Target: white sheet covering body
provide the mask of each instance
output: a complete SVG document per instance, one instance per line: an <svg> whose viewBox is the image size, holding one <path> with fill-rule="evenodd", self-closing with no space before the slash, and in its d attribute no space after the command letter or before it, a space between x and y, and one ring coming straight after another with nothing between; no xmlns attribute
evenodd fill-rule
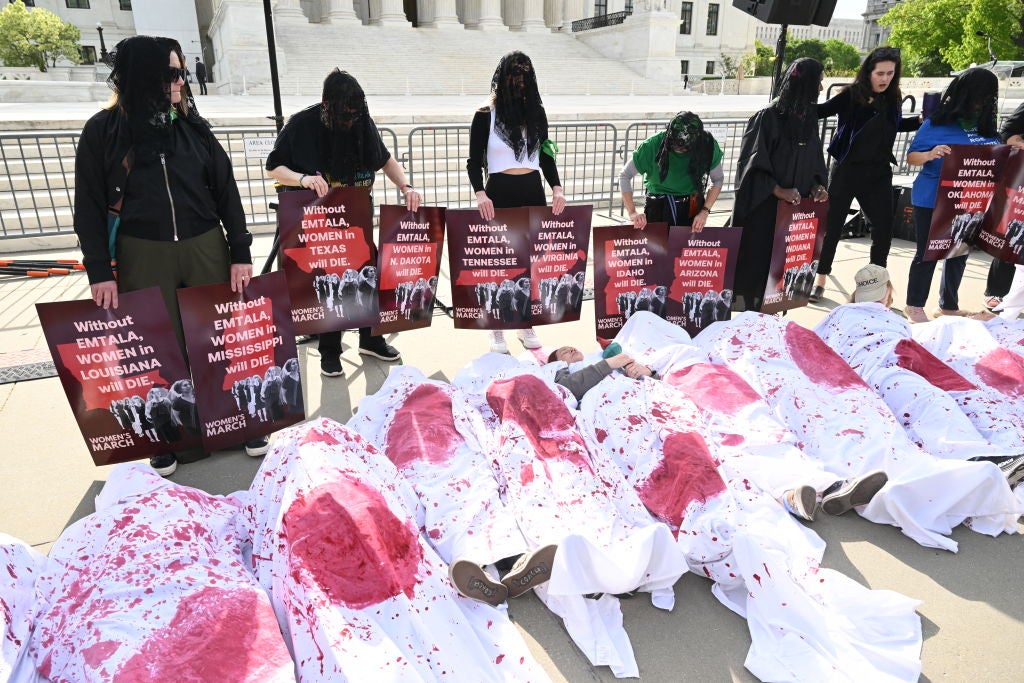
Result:
<svg viewBox="0 0 1024 683"><path fill-rule="evenodd" d="M1003 399L1008 410L1012 410L1018 425L1024 423L1024 357L996 340L985 323L967 318L944 316L912 329L914 339L981 389L993 392Z"/></svg>
<svg viewBox="0 0 1024 683"><path fill-rule="evenodd" d="M171 483L140 463L116 465L96 501L96 512L68 527L52 547L47 564L35 587L42 609L31 648L38 670L52 681L63 683L177 681L276 683L295 681L294 668L267 595L244 565L235 524L238 501Z"/></svg>
<svg viewBox="0 0 1024 683"><path fill-rule="evenodd" d="M23 542L0 532L0 612L4 618L2 639L0 643L0 680L9 683L39 683L45 680L36 672L33 660L29 655L29 642L35 627L37 608L34 589L36 580L43 569L46 558Z"/></svg>
<svg viewBox="0 0 1024 683"><path fill-rule="evenodd" d="M911 441L882 399L834 352L812 331L780 318L746 311L727 322L716 322L694 339L712 362L724 364L742 377L766 401L797 438L804 453L823 462L828 470L849 478L883 468L890 480L868 505L857 509L867 520L899 526L904 533L923 545L955 551L957 544L947 537L953 527L968 520L973 530L992 535L1016 531L1019 506L999 469L991 463L939 459L927 454Z"/></svg>
<svg viewBox="0 0 1024 683"><path fill-rule="evenodd" d="M682 329L651 313L639 312L629 319L616 338L624 351L656 370L668 385L674 388L695 405L703 420L702 432L706 441L713 443L723 477L734 489L747 488L751 482L775 498L800 485L810 485L820 492L841 477L826 470L822 462L808 457L798 448L796 437L781 423L761 397L737 374L723 365L708 363L706 353L695 345Z"/></svg>
<svg viewBox="0 0 1024 683"><path fill-rule="evenodd" d="M372 442L397 467L422 501L426 537L446 564L462 557L483 565L527 552L531 547L517 525L514 513L502 501L497 480L478 437L484 431L479 413L465 404L449 384L428 379L416 368L399 367L392 370L376 394L365 397L347 426Z"/></svg>
<svg viewBox="0 0 1024 683"><path fill-rule="evenodd" d="M420 533L422 522L416 495L390 462L370 442L332 420L322 419L280 432L251 486L250 500L243 514L252 539L252 561L258 581L267 589L288 638L301 681L323 681L541 681L549 680L531 655L518 632L502 611L458 595L447 576L447 568Z"/></svg>
<svg viewBox="0 0 1024 683"><path fill-rule="evenodd" d="M894 592L869 590L839 573L819 567L825 545L818 536L795 521L773 498L744 479L727 486L720 474L723 461L701 434L705 419L695 405L671 387L653 380L636 381L612 375L583 397L578 420L590 447L616 459L648 508L674 531L691 570L714 581L713 591L721 602L747 619L753 641L744 665L764 681L916 681L920 674L921 627L915 608L918 603Z"/></svg>
<svg viewBox="0 0 1024 683"><path fill-rule="evenodd" d="M1024 355L1024 319L1019 319L1011 321L1007 321L1000 317L997 317L985 322L987 330L998 343L1008 350L1012 351L1020 355Z"/></svg>
<svg viewBox="0 0 1024 683"><path fill-rule="evenodd" d="M1015 415L1015 407L1002 395L979 388L912 339L910 323L880 303L848 303L836 308L815 328L815 332L837 353L881 396L915 443L934 456L961 460L973 457L1014 455L1024 452L1024 425Z"/></svg>

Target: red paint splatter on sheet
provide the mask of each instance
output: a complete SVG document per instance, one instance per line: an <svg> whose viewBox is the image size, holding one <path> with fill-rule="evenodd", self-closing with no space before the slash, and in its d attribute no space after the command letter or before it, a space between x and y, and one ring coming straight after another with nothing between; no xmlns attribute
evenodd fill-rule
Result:
<svg viewBox="0 0 1024 683"><path fill-rule="evenodd" d="M206 586L182 599L172 620L167 626L154 632L142 645L138 653L125 662L114 678L118 683L139 683L157 681L213 680L226 683L267 680L294 668L269 602L260 601L255 590L227 590Z"/></svg>
<svg viewBox="0 0 1024 683"><path fill-rule="evenodd" d="M504 658L505 658L505 654L499 654L496 658L494 663L500 665Z"/></svg>
<svg viewBox="0 0 1024 683"><path fill-rule="evenodd" d="M604 443L608 436L608 432L604 429L596 428L595 431L595 435L598 443Z"/></svg>
<svg viewBox="0 0 1024 683"><path fill-rule="evenodd" d="M300 440L299 445L304 445L318 443L322 443L326 445L340 445L341 443L334 435L316 428L312 428L305 431Z"/></svg>
<svg viewBox="0 0 1024 683"><path fill-rule="evenodd" d="M413 598L417 580L416 573L422 559L422 550L418 543L416 530L405 524L391 510L380 492L358 480L340 476L335 480L317 487L304 496L298 496L289 507L283 518L284 535L291 548L293 578L302 584L308 584L307 574L335 602L359 609L382 602L401 593Z"/></svg>
<svg viewBox="0 0 1024 683"><path fill-rule="evenodd" d="M791 323L786 326L785 339L788 350L795 363L804 374L815 383L841 391L850 388L867 388L867 385L845 361L845 360L829 347L824 342L818 335L798 324Z"/></svg>
<svg viewBox="0 0 1024 683"><path fill-rule="evenodd" d="M412 391L396 413L384 445L384 453L398 468L405 468L417 460L434 464L444 464L449 460L463 441L455 426L450 396L439 387L429 384L422 384Z"/></svg>
<svg viewBox="0 0 1024 683"><path fill-rule="evenodd" d="M682 392L704 411L715 411L735 415L743 408L759 400L760 396L737 374L728 368L723 366L702 363L689 366L671 372L666 376L665 381Z"/></svg>
<svg viewBox="0 0 1024 683"><path fill-rule="evenodd" d="M981 358L976 365L976 372L984 383L1005 395L1017 398L1024 396L1024 358L1001 347L997 347Z"/></svg>
<svg viewBox="0 0 1024 683"><path fill-rule="evenodd" d="M945 391L969 391L977 389L977 387L917 342L911 339L903 339L898 342L894 350L897 355L897 362L898 366L919 375L932 385Z"/></svg>
<svg viewBox="0 0 1024 683"><path fill-rule="evenodd" d="M533 467L529 464L524 464L520 471L520 483L524 488L534 481L535 477L535 473Z"/></svg>
<svg viewBox="0 0 1024 683"><path fill-rule="evenodd" d="M761 581L761 577L757 574L755 572L752 576L757 582L760 587L762 585Z"/></svg>
<svg viewBox="0 0 1024 683"><path fill-rule="evenodd" d="M737 434L722 434L721 443L725 446L736 446L741 444L745 441L745 437L741 435Z"/></svg>
<svg viewBox="0 0 1024 683"><path fill-rule="evenodd" d="M94 644L91 646L82 650L82 654L85 661L86 666L95 669L103 665L110 656L119 649L120 645L117 641L106 640Z"/></svg>
<svg viewBox="0 0 1024 683"><path fill-rule="evenodd" d="M500 420L518 425L531 444L537 456L542 459L560 459L567 460L586 470L592 471L582 439L575 429L575 420L566 406L541 379L531 375L522 375L513 378L491 382L486 395L488 404Z"/></svg>
<svg viewBox="0 0 1024 683"><path fill-rule="evenodd" d="M666 522L677 536L688 506L695 501L705 502L724 491L726 486L703 439L699 434L691 432L672 432L666 436L663 445L663 459L640 489L640 498L653 515Z"/></svg>

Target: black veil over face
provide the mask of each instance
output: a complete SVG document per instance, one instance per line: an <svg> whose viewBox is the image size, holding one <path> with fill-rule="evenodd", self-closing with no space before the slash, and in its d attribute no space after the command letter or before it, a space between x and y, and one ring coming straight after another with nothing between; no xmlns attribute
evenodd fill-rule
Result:
<svg viewBox="0 0 1024 683"><path fill-rule="evenodd" d="M692 112L680 112L668 123L662 143L656 153L656 159L659 169L660 181L667 179L670 155L675 150L689 155L688 171L693 187L703 194L706 189L707 176L711 169L714 153L714 141L712 135L704 130L703 124L698 115Z"/></svg>
<svg viewBox="0 0 1024 683"><path fill-rule="evenodd" d="M934 125L941 125L956 123L967 129L976 127L979 134L989 137L997 137L996 117L998 93L998 77L991 71L978 67L973 67L962 72L953 79L944 92L938 106L930 118Z"/></svg>
<svg viewBox="0 0 1024 683"><path fill-rule="evenodd" d="M495 129L498 135L513 151L517 159L523 160L536 152L547 136L546 118L533 66L529 57L520 51L513 51L502 57L493 75L491 85L491 98L495 113Z"/></svg>
<svg viewBox="0 0 1024 683"><path fill-rule="evenodd" d="M777 111L785 117L792 116L802 120L809 117L816 121L816 103L819 95L823 73L823 67L820 62L812 58L805 57L795 60L789 67L783 77L778 96L773 104Z"/></svg>
<svg viewBox="0 0 1024 683"><path fill-rule="evenodd" d="M170 87L172 76L169 70L170 53L175 52L184 68L185 64L179 43L169 38L140 35L127 38L118 43L111 54L112 70L107 82L116 95L116 105L127 118L136 145L144 147L154 145L162 149L169 147L171 124L171 111ZM181 88L182 102L175 106L176 112L192 122L209 127L198 114L193 97L186 81Z"/></svg>
<svg viewBox="0 0 1024 683"><path fill-rule="evenodd" d="M358 171L375 172L379 167L376 159L367 158L376 154L375 133L364 92L356 78L347 72L336 68L324 79L320 114L321 122L326 131L325 148L327 152L327 171L333 180L350 183Z"/></svg>

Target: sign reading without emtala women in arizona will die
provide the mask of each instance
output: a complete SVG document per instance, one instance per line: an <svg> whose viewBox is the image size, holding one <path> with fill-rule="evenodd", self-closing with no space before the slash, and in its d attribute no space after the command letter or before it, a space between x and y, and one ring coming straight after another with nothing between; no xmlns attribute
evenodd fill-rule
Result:
<svg viewBox="0 0 1024 683"><path fill-rule="evenodd" d="M197 447L199 442L194 389L159 289L153 288L119 294L119 308L102 309L91 300L36 304L37 311L56 369L90 453L96 465L107 465Z"/></svg>
<svg viewBox="0 0 1024 683"><path fill-rule="evenodd" d="M197 391L202 441L207 450L229 448L266 435L304 419L301 382L285 275L279 271L252 279L241 295L233 292L227 283L177 290L187 350Z"/></svg>

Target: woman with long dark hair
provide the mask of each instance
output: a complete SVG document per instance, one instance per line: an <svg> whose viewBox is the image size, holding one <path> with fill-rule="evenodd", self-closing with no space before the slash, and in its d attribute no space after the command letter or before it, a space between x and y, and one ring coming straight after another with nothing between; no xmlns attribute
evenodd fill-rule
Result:
<svg viewBox="0 0 1024 683"><path fill-rule="evenodd" d="M624 206L635 228L643 230L648 222L666 222L674 226L692 226L694 232L701 232L723 185L724 175L721 164L723 153L718 143L711 134L704 129L701 119L693 112L679 112L668 124L665 129L641 143L633 153L620 173L619 182ZM637 212L634 202L632 180L638 173L643 174L646 193L645 211Z"/></svg>
<svg viewBox="0 0 1024 683"><path fill-rule="evenodd" d="M400 190L410 211L418 210L422 195L407 182L403 169L386 148L368 109L363 89L351 74L336 68L324 80L321 102L294 114L283 128L266 162L267 173L283 190L304 189L314 190L318 197L323 197L332 187L373 186L376 172L380 169ZM343 376L341 330L319 334L321 375L329 377ZM359 353L390 362L400 360L400 352L378 335L371 335L369 327L359 329Z"/></svg>
<svg viewBox="0 0 1024 683"><path fill-rule="evenodd" d="M743 295L745 310L760 310L769 274L777 210L780 200L797 205L804 196L819 202L828 201L828 194L824 186L826 175L817 123L816 101L821 90L823 68L820 62L811 58L802 58L794 61L785 72L778 95L768 106L749 119L743 138L737 167L736 194L731 225L743 228L737 263L735 292Z"/></svg>
<svg viewBox="0 0 1024 683"><path fill-rule="evenodd" d="M214 136L207 121L199 115L185 77L184 58L179 44L171 38L135 36L119 41L112 54L112 70L108 82L114 94L107 107L89 119L82 132L76 154L74 227L79 238L94 300L102 308L118 307L118 293L159 286L183 352L184 345L176 292L178 288L230 282L233 291L241 292L251 276L250 234L228 156ZM175 471L179 457L174 454L162 454L149 459L157 473L167 476ZM266 452L266 439L246 443L247 450ZM116 256L118 273L116 281L110 261Z"/></svg>
<svg viewBox="0 0 1024 683"><path fill-rule="evenodd" d="M876 48L866 57L852 83L816 109L819 119L838 114L838 126L828 148L832 161L829 184L830 203L826 231L815 284L809 299L813 303L819 302L824 295L826 276L831 273L836 250L852 201L856 200L871 225L870 263L885 267L891 244L893 213L892 188L892 164L896 163L892 151L897 132L917 130L921 124L920 116L903 117L901 113L902 95L900 88L901 62L899 50L888 46Z"/></svg>
<svg viewBox="0 0 1024 683"><path fill-rule="evenodd" d="M492 77L490 103L476 112L471 125L469 157L466 166L482 220L493 220L495 208L510 208L547 205L541 174L552 188L552 212L558 216L565 208L565 200L555 161L556 148L548 138L548 122L537 84L536 75L530 58L522 52L514 51L502 57ZM542 345L531 327L517 332L525 348L538 348ZM496 330L491 332L491 351L508 353L503 331ZM485 169L487 173L486 186L483 179Z"/></svg>
<svg viewBox="0 0 1024 683"><path fill-rule="evenodd" d="M994 73L982 68L970 68L957 75L945 90L936 109L920 128L908 149L907 159L910 164L921 167L912 190L917 247L910 269L904 313L911 322L926 322L929 318L924 309L937 261L923 261L937 193L942 160L951 150L950 145L995 145L1000 143L996 122L998 79ZM967 254L945 259L937 315L968 315L959 309L958 291L966 266Z"/></svg>

